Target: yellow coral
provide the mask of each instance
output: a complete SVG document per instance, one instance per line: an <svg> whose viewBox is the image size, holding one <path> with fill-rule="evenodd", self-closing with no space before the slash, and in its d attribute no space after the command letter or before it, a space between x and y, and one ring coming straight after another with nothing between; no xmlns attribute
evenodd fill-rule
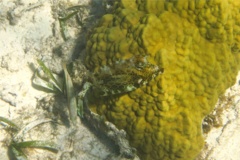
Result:
<svg viewBox="0 0 240 160"><path fill-rule="evenodd" d="M212 110L220 94L235 82L235 77L239 68L240 52L240 1L232 0L200 0L196 1L188 0L161 0L157 1L147 0L138 0L134 1L126 0L119 0L115 4L112 14L105 15L101 20L98 27L95 28L89 38L87 45L87 54L85 62L86 66L96 75L102 67L107 66L111 68L116 61L128 59L135 56L140 56L147 57L147 61L164 69L164 72L150 80L148 84L142 86L134 91L130 92L126 94L96 99L92 102L91 107L100 114L104 115L106 119L117 125L118 127L127 131L131 144L138 149L138 153L143 160L190 160L195 158L203 146L203 142L201 126L202 119Z"/></svg>

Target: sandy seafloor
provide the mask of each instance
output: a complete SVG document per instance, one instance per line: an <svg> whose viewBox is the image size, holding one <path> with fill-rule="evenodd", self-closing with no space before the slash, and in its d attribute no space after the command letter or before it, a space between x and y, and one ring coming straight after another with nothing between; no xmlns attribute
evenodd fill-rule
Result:
<svg viewBox="0 0 240 160"><path fill-rule="evenodd" d="M110 142L100 135L98 137L79 121L79 130L73 135L69 132L69 128L59 120L63 117L61 111L67 111L67 109L60 108L67 103L63 100L56 104L51 105L51 95L33 88L31 81L33 74L33 69L37 67L36 59L41 59L53 70L57 72L61 71L61 61L65 61L69 60L73 51L75 39L81 28L76 28L76 26L68 26L68 33L70 38L68 41L64 41L61 35L58 18L58 13L64 8L79 4L84 4L88 5L88 0L4 0L0 0L0 98L0 116L5 117L12 120L20 126L24 126L31 122L49 119L53 117L59 121L58 126L51 123L45 123L31 130L24 136L24 140L51 140L58 144L60 152L56 154L40 149L27 149L25 152L30 160L55 159L93 160L118 159L113 146ZM219 114L217 114L218 118L222 120L222 125L217 128L213 126L208 134L204 134L206 141L206 145L198 159L205 160L238 160L240 156L240 120L239 116L240 102L240 88L239 84L240 76L238 76L235 86L231 87L226 94L225 100L220 102L225 109ZM4 128L6 127L1 122L0 129L0 160L8 160L7 145L11 139L11 137ZM43 98L48 108L40 107L37 102ZM52 107L59 107L59 111ZM58 50L63 54L58 54Z"/></svg>

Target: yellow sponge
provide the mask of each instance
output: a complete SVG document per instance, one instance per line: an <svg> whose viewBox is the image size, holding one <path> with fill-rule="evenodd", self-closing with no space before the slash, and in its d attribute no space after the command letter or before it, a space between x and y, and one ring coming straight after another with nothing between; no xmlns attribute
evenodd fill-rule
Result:
<svg viewBox="0 0 240 160"><path fill-rule="evenodd" d="M213 108L220 94L235 82L235 77L240 67L240 1L234 0L200 0L196 1L188 0L118 0L114 6L113 12L104 16L89 37L87 44L87 54L84 65L98 77L103 77L103 69L112 77L99 84L106 85L105 90L119 90L126 85L138 86L133 91L121 94L110 95L105 97L97 96L91 104L91 108L122 129L127 131L131 145L137 148L140 158L144 160L192 160L197 156L204 144L201 126L202 120ZM156 75L153 70L155 65L155 71L163 72ZM139 56L140 60L134 61Z"/></svg>

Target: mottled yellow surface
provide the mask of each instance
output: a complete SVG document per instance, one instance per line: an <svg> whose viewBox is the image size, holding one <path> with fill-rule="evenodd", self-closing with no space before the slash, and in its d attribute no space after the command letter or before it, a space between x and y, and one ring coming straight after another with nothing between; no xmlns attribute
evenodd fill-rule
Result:
<svg viewBox="0 0 240 160"><path fill-rule="evenodd" d="M95 99L91 107L99 113L103 115L110 121L127 131L132 146L137 147L139 157L144 160L191 160L195 158L202 148L204 143L202 135L201 124L203 119L213 108L220 94L235 82L235 77L240 66L240 0L234 0L129 0L121 0L116 2L112 14L107 14L103 16L97 27L93 31L88 40L87 47L87 56L85 61L86 67L96 74L102 66L110 66L120 59L128 59L136 55L147 55L148 61L164 69L164 72L151 80L147 85L142 86L136 90L122 95L105 98Z"/></svg>

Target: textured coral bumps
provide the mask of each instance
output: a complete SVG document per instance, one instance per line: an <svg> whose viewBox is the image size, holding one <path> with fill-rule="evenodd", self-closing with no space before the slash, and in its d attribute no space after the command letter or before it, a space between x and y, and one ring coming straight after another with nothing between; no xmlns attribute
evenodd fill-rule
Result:
<svg viewBox="0 0 240 160"><path fill-rule="evenodd" d="M137 148L139 157L144 160L191 160L195 158L203 146L204 142L202 136L201 123L203 119L213 108L220 94L234 83L240 63L240 1L232 0L200 0L196 1L188 0L120 0L115 3L112 13L103 16L98 25L89 37L87 45L87 55L85 61L87 68L97 75L102 68L109 68L110 73L114 65L120 61L127 61L133 57L138 56L146 57L148 63L154 65L163 70L163 73L153 77L145 84L140 86L136 90L124 94L109 96L105 98L100 96L91 103L92 109L105 116L106 120L110 121L117 125L118 127L127 131L131 145ZM128 75L131 77L131 71ZM146 70L145 74L149 74Z"/></svg>

